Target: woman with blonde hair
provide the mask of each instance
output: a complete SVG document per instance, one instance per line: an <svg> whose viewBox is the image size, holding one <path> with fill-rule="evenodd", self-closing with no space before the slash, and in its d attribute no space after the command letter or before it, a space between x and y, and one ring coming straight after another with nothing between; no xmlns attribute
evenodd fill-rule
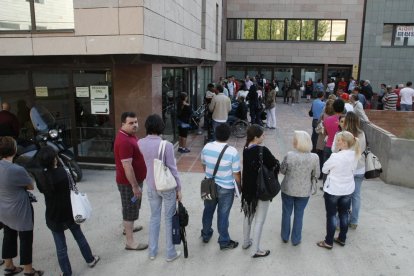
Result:
<svg viewBox="0 0 414 276"><path fill-rule="evenodd" d="M281 173L285 175L281 185L282 211L281 238L286 244L292 231L291 239L294 246L298 245L301 241L301 236L303 221L304 210L309 200L312 190L312 177L318 178L320 174L319 163L319 158L317 154L311 153L312 147L311 137L306 131L294 131L293 146L295 150L288 152L283 161L281 167ZM294 212L293 226L291 230L291 216L293 210Z"/></svg>
<svg viewBox="0 0 414 276"><path fill-rule="evenodd" d="M351 203L352 194L355 189L354 173L356 169L361 153L359 141L353 134L347 131L337 132L335 143L338 152L332 154L323 166L322 170L327 176L324 186L324 194L326 214L326 235L325 239L317 243L318 246L328 249L332 249L334 242L344 247L346 240L346 236L348 229L348 213ZM339 216L340 226L339 236L334 238L336 223L336 215L337 211Z"/></svg>

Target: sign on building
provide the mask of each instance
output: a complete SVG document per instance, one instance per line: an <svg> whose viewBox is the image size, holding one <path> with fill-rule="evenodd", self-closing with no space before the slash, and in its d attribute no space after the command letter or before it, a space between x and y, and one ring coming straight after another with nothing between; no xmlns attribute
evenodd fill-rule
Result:
<svg viewBox="0 0 414 276"><path fill-rule="evenodd" d="M414 37L414 26L397 26L396 35L396 37Z"/></svg>

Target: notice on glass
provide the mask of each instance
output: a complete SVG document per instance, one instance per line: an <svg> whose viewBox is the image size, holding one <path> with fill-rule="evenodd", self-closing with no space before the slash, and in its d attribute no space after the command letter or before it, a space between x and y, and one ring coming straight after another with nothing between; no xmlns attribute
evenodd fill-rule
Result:
<svg viewBox="0 0 414 276"><path fill-rule="evenodd" d="M91 100L109 100L109 93L108 86L90 86L91 98Z"/></svg>
<svg viewBox="0 0 414 276"><path fill-rule="evenodd" d="M89 98L89 87L76 87L76 97L81 98Z"/></svg>
<svg viewBox="0 0 414 276"><path fill-rule="evenodd" d="M396 37L414 37L414 26L397 26L396 35Z"/></svg>
<svg viewBox="0 0 414 276"><path fill-rule="evenodd" d="M48 97L48 88L46 87L35 87L35 93L36 97Z"/></svg>
<svg viewBox="0 0 414 276"><path fill-rule="evenodd" d="M91 103L91 113L96 115L109 114L109 101L97 100L92 100Z"/></svg>

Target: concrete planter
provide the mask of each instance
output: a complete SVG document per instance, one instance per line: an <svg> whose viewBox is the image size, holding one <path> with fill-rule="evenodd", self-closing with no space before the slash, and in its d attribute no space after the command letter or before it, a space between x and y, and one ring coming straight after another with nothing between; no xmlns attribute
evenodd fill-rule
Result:
<svg viewBox="0 0 414 276"><path fill-rule="evenodd" d="M386 183L405 187L414 188L414 140L402 139L381 128L374 124L363 124L362 127L365 132L371 150L379 159L382 165L383 171L380 178Z"/></svg>

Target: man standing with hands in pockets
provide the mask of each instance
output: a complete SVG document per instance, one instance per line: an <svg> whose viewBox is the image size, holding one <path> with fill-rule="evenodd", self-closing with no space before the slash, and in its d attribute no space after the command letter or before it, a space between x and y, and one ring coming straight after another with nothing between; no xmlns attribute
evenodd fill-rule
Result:
<svg viewBox="0 0 414 276"><path fill-rule="evenodd" d="M147 170L143 156L138 147L136 134L138 130L138 122L136 114L132 112L124 112L121 116L121 127L116 136L114 146L114 154L116 166L116 181L121 197L124 232L126 236L126 241L125 250L145 250L149 244L136 243L133 237L133 233L142 230L142 226L138 226L134 228L134 221L138 219L139 215L139 211L141 204L143 181L146 177Z"/></svg>

